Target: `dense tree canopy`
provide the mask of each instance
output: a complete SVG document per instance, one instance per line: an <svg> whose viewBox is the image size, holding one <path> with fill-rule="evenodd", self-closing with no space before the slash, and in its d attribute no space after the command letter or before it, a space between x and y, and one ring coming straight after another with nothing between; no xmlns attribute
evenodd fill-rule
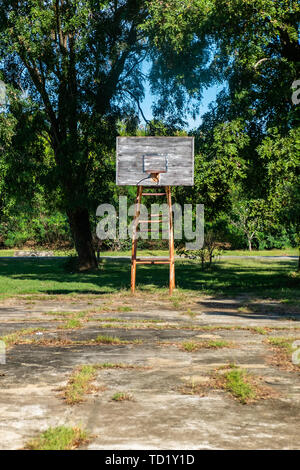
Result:
<svg viewBox="0 0 300 470"><path fill-rule="evenodd" d="M203 119L201 126L192 132L196 139L195 188L177 188L174 195L179 202L205 202L207 219L212 220L224 212L230 220L236 220L236 195L240 194L245 208L251 207L252 220L258 220L264 205L265 219L275 231L276 223L292 226L299 233L299 107L292 102L292 83L299 78L299 30L300 8L298 2L290 0L153 0L149 1L131 0L100 1L96 0L28 0L24 1L2 0L0 7L0 78L8 85L8 108L0 114L0 141L1 151L0 210L5 211L5 198L25 195L30 200L37 188L58 208L67 214L81 267L86 269L96 265L90 227L90 216L94 214L97 203L106 202L116 195L114 184L114 144L121 125L124 133L136 134L146 78L150 80L152 90L156 97L153 109L155 120L147 126L146 133L169 135L182 131L187 114L195 115L198 111L204 89L216 83L224 84L224 89ZM147 78L144 69L145 61L151 65Z"/></svg>
<svg viewBox="0 0 300 470"><path fill-rule="evenodd" d="M146 45L144 34L138 29L146 14L145 2L133 0L127 1L93 1L58 0L48 1L31 0L22 2L4 0L0 7L0 55L2 75L5 82L13 86L16 91L28 94L28 99L39 113L39 123L50 142L55 162L54 175L61 190L63 204L68 216L82 268L88 268L96 265L89 223L89 183L94 177L96 154L100 161L96 166L100 171L106 168L101 163L116 134L116 118L135 113L135 103L143 94L141 71L141 62L145 54ZM103 170L98 180L103 180ZM12 105L9 113L14 116Z"/></svg>
<svg viewBox="0 0 300 470"><path fill-rule="evenodd" d="M212 214L222 209L229 211L237 191L250 201L265 200L265 220L274 226L276 221L287 226L291 224L299 232L298 214L299 184L299 107L292 102L292 84L300 75L300 59L299 28L300 10L299 3L294 1L260 0L256 1L240 0L184 1L172 0L165 2L154 0L151 7L151 17L147 19L147 28L152 41L157 47L155 54L157 60L156 67L164 78L163 72L167 67L166 88L169 75L182 86L187 84L186 88L192 98L195 92L192 82L201 81L203 86L217 82L227 84L203 119L203 123L195 133L199 155L198 170L196 174L196 186L201 198L205 200L207 209L212 208ZM190 67L177 71L182 56L189 56Z"/></svg>

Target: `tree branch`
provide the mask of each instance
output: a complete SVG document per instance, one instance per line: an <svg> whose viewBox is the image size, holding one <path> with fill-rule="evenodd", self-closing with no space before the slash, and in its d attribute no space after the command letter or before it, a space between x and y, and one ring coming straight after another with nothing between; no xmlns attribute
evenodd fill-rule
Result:
<svg viewBox="0 0 300 470"><path fill-rule="evenodd" d="M147 119L144 114L139 102L139 99L129 90L124 88L123 90L129 94L136 102L139 110L142 116L142 117L147 124L149 124L150 120Z"/></svg>

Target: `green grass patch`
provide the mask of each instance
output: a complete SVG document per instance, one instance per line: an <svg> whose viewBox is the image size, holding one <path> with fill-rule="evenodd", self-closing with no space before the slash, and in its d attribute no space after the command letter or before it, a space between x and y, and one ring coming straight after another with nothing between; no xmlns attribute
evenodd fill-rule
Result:
<svg viewBox="0 0 300 470"><path fill-rule="evenodd" d="M185 341L179 344L179 348L185 350L183 351L191 352L196 351L200 349L213 349L228 348L233 347L233 343L223 340L212 340L208 341Z"/></svg>
<svg viewBox="0 0 300 470"><path fill-rule="evenodd" d="M111 369L144 369L144 367L133 365L121 363L110 363L106 363L87 365L83 365L76 367L68 381L67 385L60 390L60 391L67 404L74 405L83 402L85 398L85 395L90 393L94 390L99 390L99 387L95 387L92 383L96 377L98 370ZM117 401L128 399L130 399L125 397L121 398L121 396L119 400L115 399ZM105 388L101 387L102 391Z"/></svg>
<svg viewBox="0 0 300 470"><path fill-rule="evenodd" d="M237 309L239 311L237 312L248 314L254 313L254 309L253 308L248 306L249 305L244 305L246 306L242 306Z"/></svg>
<svg viewBox="0 0 300 470"><path fill-rule="evenodd" d="M192 309L188 308L187 311L183 312L182 311L182 315L186 315L190 317L190 318L194 318L198 315L202 313L197 313L190 310Z"/></svg>
<svg viewBox="0 0 300 470"><path fill-rule="evenodd" d="M76 329L81 327L82 326L82 322L79 320L75 318L71 318L65 323L64 324L59 326L60 329Z"/></svg>
<svg viewBox="0 0 300 470"><path fill-rule="evenodd" d="M198 343L191 341L186 341L182 343L181 342L180 348L188 352L192 352L198 350L200 347L199 343Z"/></svg>
<svg viewBox="0 0 300 470"><path fill-rule="evenodd" d="M242 403L244 404L252 400L256 399L256 391L250 382L249 377L246 371L238 368L234 368L223 375L225 380L224 385L224 389L230 393Z"/></svg>
<svg viewBox="0 0 300 470"><path fill-rule="evenodd" d="M103 323L109 322L112 323L122 323L120 324L127 323L128 321L128 319L121 318L109 317L104 317L102 318L97 318L96 320L92 318L89 319L89 321L95 321Z"/></svg>
<svg viewBox="0 0 300 470"><path fill-rule="evenodd" d="M51 316L64 317L68 317L73 315L74 313L75 312L67 311L49 311L45 312L42 312L43 315Z"/></svg>
<svg viewBox="0 0 300 470"><path fill-rule="evenodd" d="M71 450L75 449L88 441L88 433L80 428L76 427L58 426L59 427L50 428L43 432L39 437L32 440L28 442L25 448L29 450Z"/></svg>
<svg viewBox="0 0 300 470"><path fill-rule="evenodd" d="M131 322L133 324L154 324L165 323L165 321L164 320L156 319L132 319ZM97 318L96 321L99 322L122 323L128 323L129 320L124 318L106 317L102 317L104 318ZM88 320L90 321L94 321L96 320L92 318Z"/></svg>
<svg viewBox="0 0 300 470"><path fill-rule="evenodd" d="M259 334L263 335L267 335L271 330L270 328L266 328L260 327L256 326L258 327L252 327L253 331Z"/></svg>
<svg viewBox="0 0 300 470"><path fill-rule="evenodd" d="M144 369L144 367L122 363L101 363L103 364L98 364L96 365L97 369L142 369L140 368Z"/></svg>
<svg viewBox="0 0 300 470"><path fill-rule="evenodd" d="M151 256L158 257L168 257L169 255L169 251L167 250L150 250L144 249L140 250L139 248L138 252L140 257L153 257ZM105 256L122 257L127 256L131 257L131 250L123 250L121 251L105 251L101 252L100 258L101 260L101 256Z"/></svg>
<svg viewBox="0 0 300 470"><path fill-rule="evenodd" d="M177 289L171 299L174 307L178 308L184 303L186 308L186 294L195 295L209 294L229 296L239 294L243 292L251 293L264 298L271 298L300 301L300 278L290 274L296 270L297 260L292 261L286 260L278 262L253 259L236 259L222 261L216 264L212 268L201 271L199 261L176 261L176 285ZM85 273L73 272L66 272L64 268L64 260L56 259L8 259L0 258L0 296L5 297L28 294L34 299L41 295L69 295L74 298L79 295L87 297L94 295L114 293L122 291L125 298L130 295L130 264L126 261L102 261L97 271ZM167 301L168 297L168 281L169 275L167 266L152 266L144 265L137 268L137 293L148 293L152 295L163 295Z"/></svg>
<svg viewBox="0 0 300 470"><path fill-rule="evenodd" d="M0 257L3 257L14 256L14 251L16 250L8 249L1 249L0 252Z"/></svg>
<svg viewBox="0 0 300 470"><path fill-rule="evenodd" d="M298 256L298 248L290 248L288 247L283 249L259 250L222 250L222 256ZM36 251L52 251L54 256L61 256L63 257L76 256L76 252L75 249L55 250L48 250L41 246L42 247L35 247ZM161 257L165 257L169 256L169 250L150 250L144 249L139 251L139 255L142 257L147 256L151 257L154 256ZM131 250L124 250L120 251L104 251L100 253L100 261L103 256L119 257L131 256ZM13 256L15 251L34 251L32 250L27 250L20 248L13 249L0 249L0 257L4 257Z"/></svg>
<svg viewBox="0 0 300 470"><path fill-rule="evenodd" d="M118 307L117 310L119 312L131 312L132 310L132 308L128 306L120 306L122 307Z"/></svg>
<svg viewBox="0 0 300 470"><path fill-rule="evenodd" d="M112 396L111 400L119 402L124 401L129 401L133 400L133 399L132 395L125 392L117 392Z"/></svg>
<svg viewBox="0 0 300 470"><path fill-rule="evenodd" d="M101 323L101 328L104 329L113 329L111 328L118 329L136 329L136 326L131 324L124 323L120 323L116 322L118 323Z"/></svg>
<svg viewBox="0 0 300 470"><path fill-rule="evenodd" d="M278 395L270 388L262 384L262 379L249 374L246 370L241 369L234 364L227 364L217 368L213 373L209 374L206 379L199 383L192 381L179 388L179 391L184 394L206 396L210 390L224 390L236 399L242 404L246 404L254 402L258 400L272 398Z"/></svg>
<svg viewBox="0 0 300 470"><path fill-rule="evenodd" d="M233 344L230 342L223 340L209 340L207 344L208 348L218 349L219 348L226 348L233 347Z"/></svg>
<svg viewBox="0 0 300 470"><path fill-rule="evenodd" d="M98 344L110 344L114 345L131 344L138 344L142 343L142 340L140 340L136 339L131 341L127 340L123 340L118 337L114 336L98 335L94 342Z"/></svg>
<svg viewBox="0 0 300 470"><path fill-rule="evenodd" d="M125 342L118 337L117 337L102 335L98 335L96 339L95 338L95 342L103 344L121 344ZM127 343L126 341L125 343Z"/></svg>
<svg viewBox="0 0 300 470"><path fill-rule="evenodd" d="M223 250L222 253L223 256L298 256L299 252L298 248L293 248L289 247L291 248L278 249L264 250L251 250L253 251L245 250Z"/></svg>
<svg viewBox="0 0 300 470"><path fill-rule="evenodd" d="M21 329L19 330L4 336L0 337L0 340L4 342L7 348L8 347L20 343L21 339L24 343L26 341L23 339L21 338L27 335L31 335L35 333L44 331L47 329L43 328L28 328L26 329Z"/></svg>
<svg viewBox="0 0 300 470"><path fill-rule="evenodd" d="M299 306L299 298L298 300L290 299L281 299L280 302L281 304L285 304L293 306Z"/></svg>
<svg viewBox="0 0 300 470"><path fill-rule="evenodd" d="M292 342L294 341L296 341L289 338L279 337L269 337L268 339L267 337L267 342L271 345L278 348L282 349L288 353L292 354L293 350L292 346Z"/></svg>
<svg viewBox="0 0 300 470"><path fill-rule="evenodd" d="M92 381L95 379L98 367L93 365L82 365L75 369L70 378L67 385L63 390L63 396L67 403L73 405L82 402L84 398L85 394L90 393L93 389L92 385Z"/></svg>

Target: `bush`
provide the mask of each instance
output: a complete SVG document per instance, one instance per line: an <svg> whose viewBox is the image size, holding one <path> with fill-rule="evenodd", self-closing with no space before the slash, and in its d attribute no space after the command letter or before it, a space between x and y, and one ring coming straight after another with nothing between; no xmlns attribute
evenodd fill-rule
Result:
<svg viewBox="0 0 300 470"><path fill-rule="evenodd" d="M183 246L177 249L177 252L179 255L189 259L197 259L201 260L201 265L202 271L206 265L210 267L214 261L219 257L222 252L220 249L220 244L217 240L216 236L211 230L205 234L204 243L202 248L198 250L186 250Z"/></svg>
<svg viewBox="0 0 300 470"><path fill-rule="evenodd" d="M247 245L244 233L232 224L229 219L226 215L222 215L212 222L206 222L206 226L207 230L213 231L216 237L225 247L227 245L231 249L246 249Z"/></svg>
<svg viewBox="0 0 300 470"><path fill-rule="evenodd" d="M289 232L284 228L279 228L281 229L274 230L269 233L259 233L258 239L259 249L263 250L276 249L280 249L291 246L296 246L295 233L293 229L290 229Z"/></svg>
<svg viewBox="0 0 300 470"><path fill-rule="evenodd" d="M293 247L297 247L297 230L291 226L287 228L283 227L271 227L267 230L258 232L258 238L253 240L253 248L262 250L279 249L291 246ZM231 250L240 249L247 249L248 247L244 233L232 224L231 224L229 219L226 215L222 215L212 222L206 222L206 228L213 231L216 235L216 236L226 249L226 244L229 244Z"/></svg>
<svg viewBox="0 0 300 470"><path fill-rule="evenodd" d="M30 242L34 245L55 246L61 246L67 244L71 246L72 242L67 219L62 213L58 212L57 213L49 215L43 213L39 214L23 213L15 214L8 217L5 222L1 224L0 235L5 246L10 248L17 247L22 247Z"/></svg>

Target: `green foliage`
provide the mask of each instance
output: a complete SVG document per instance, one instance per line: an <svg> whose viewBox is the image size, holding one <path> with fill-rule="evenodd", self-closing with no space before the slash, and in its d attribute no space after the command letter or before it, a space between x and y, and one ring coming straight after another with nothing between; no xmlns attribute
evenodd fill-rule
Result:
<svg viewBox="0 0 300 470"><path fill-rule="evenodd" d="M64 397L67 403L73 405L82 402L84 399L84 395L90 391L91 387L91 382L96 378L97 367L93 365L82 365L75 369L70 378L67 385L64 389Z"/></svg>
<svg viewBox="0 0 300 470"><path fill-rule="evenodd" d="M247 240L249 252L250 250L251 252L253 239L257 239L260 231L266 226L266 222L268 210L264 200L260 199L252 199L246 200L238 191L233 197L231 223L243 232Z"/></svg>
<svg viewBox="0 0 300 470"><path fill-rule="evenodd" d="M174 200L180 203L204 203L206 223L217 226L216 237L241 249L247 244L268 248L300 243L299 226L299 112L291 100L291 84L299 75L299 57L298 25L300 8L298 2L287 0L192 0L110 1L74 0L41 2L37 0L22 2L3 0L0 7L0 77L6 84L8 104L0 115L0 236L7 246L20 246L29 240L39 243L52 244L69 241L71 233L80 257L89 252L89 266L96 265L90 240L89 212L93 231L96 225L95 208L102 202L117 202L118 195L129 193L131 200L135 197L133 188L116 188L114 183L115 163L114 149L116 135L183 135L186 115L198 112L203 89L217 83L226 83L215 104L205 116L199 129L193 131L196 143L194 188L176 187L173 192ZM153 120L142 127L139 121L146 78L156 98ZM122 242L118 240L101 248L128 249L131 240ZM143 70L144 60L150 61L151 70L147 77ZM66 228L66 220L72 221L70 230Z"/></svg>
<svg viewBox="0 0 300 470"><path fill-rule="evenodd" d="M112 396L111 400L119 402L125 401L129 401L133 400L133 399L132 395L126 392L117 392Z"/></svg>
<svg viewBox="0 0 300 470"><path fill-rule="evenodd" d="M175 55L181 53L195 54L201 50L202 61L195 65L202 65L202 70L199 66L198 73L202 72L205 65L206 72L213 71L218 79L221 73L231 73L227 65L234 66L237 62L247 69L258 69L256 73L260 73L257 63L262 57L272 61L271 65L276 67L279 59L292 62L296 60L298 47L298 22L300 8L298 2L286 0L260 0L256 2L249 0L212 0L208 1L200 0L171 0L166 3L159 0L152 0L149 9L151 14L148 18L146 24L151 39L158 48L165 54L169 52L168 59L172 58L171 51ZM210 55L205 53L214 40L214 45ZM170 60L170 68L175 65ZM261 64L266 65L264 60Z"/></svg>
<svg viewBox="0 0 300 470"><path fill-rule="evenodd" d="M268 233L258 233L258 245L260 250L271 250L272 248L279 249L284 248L290 246L296 246L295 232L290 232L290 235L284 228L281 230L274 234Z"/></svg>
<svg viewBox="0 0 300 470"><path fill-rule="evenodd" d="M59 427L49 428L41 434L38 438L34 439L27 443L25 448L31 450L72 450L88 440L88 436L87 432L77 427L57 426Z"/></svg>
<svg viewBox="0 0 300 470"><path fill-rule="evenodd" d="M296 60L299 56L298 27L300 8L298 3L293 1L263 0L256 2L241 0L182 1L170 0L167 4L158 0L152 0L150 10L151 14L146 23L150 38L161 52L157 65L166 82L180 79L182 84L192 94L187 75L193 75L204 84L227 80L227 88L219 94L216 105L203 117L203 123L195 134L198 163L196 180L197 192L210 210L209 216L231 204L227 196L228 188L233 189L237 180L243 183L246 198L266 197L266 188L269 182L269 171L260 157L259 146L264 139L268 128L277 127L279 133L274 140L274 146L280 137L284 137L291 128L296 126L298 113L291 100L291 84L298 77L299 65ZM179 76L176 63L182 60L182 64L188 54L190 67L186 67Z"/></svg>
<svg viewBox="0 0 300 470"><path fill-rule="evenodd" d="M232 222L225 225L235 244L245 244L240 240L243 232L250 250L252 245L268 248L294 244L299 237L299 154L299 115L297 107L291 102L291 85L299 75L299 58L298 25L300 10L298 2L262 0L255 2L241 0L183 1L172 0L167 4L154 0L151 9L152 15L147 21L151 39L169 62L169 71L175 78L177 58L189 54L192 67L186 73L193 73L213 83L212 77L221 82L226 80L227 86L219 95L216 103L204 117L202 125L194 133L196 140L196 172L195 181L196 195L192 191L177 189L176 193L182 201L186 199L205 203L206 219L211 221L224 212ZM161 57L160 65L162 74L167 61ZM183 71L181 83L186 79ZM197 55L201 49L201 60Z"/></svg>
<svg viewBox="0 0 300 470"><path fill-rule="evenodd" d="M33 245L49 247L59 247L72 245L72 241L66 216L57 210L54 209L46 203L44 194L41 188L37 188L36 193L32 200L27 202L26 200L22 202L10 199L6 212L2 214L2 220L0 226L0 237L5 246L10 247L22 247L30 242Z"/></svg>
<svg viewBox="0 0 300 470"><path fill-rule="evenodd" d="M220 244L217 239L215 235L212 231L208 231L205 235L204 239L203 248L196 250L187 250L182 246L176 250L179 255L189 259L201 260L201 265L202 271L206 265L211 266L213 261L218 259L222 252L220 249Z"/></svg>
<svg viewBox="0 0 300 470"><path fill-rule="evenodd" d="M285 136L281 135L277 129L270 130L269 134L262 142L258 150L259 154L266 164L269 181L268 196L274 214L280 219L295 225L298 234L300 231L300 127L292 130Z"/></svg>
<svg viewBox="0 0 300 470"><path fill-rule="evenodd" d="M138 27L145 17L146 11L144 1L113 2L109 1L102 2L87 0L80 2L74 0L41 2L36 0L21 3L9 0L4 0L0 6L0 72L5 82L14 90L9 100L9 111L13 116L18 115L17 120L19 127L9 148L11 174L15 177L14 185L21 187L19 178L32 190L42 174L47 193L54 186L60 190L59 206L67 213L71 230L82 268L87 269L96 265L96 260L92 249L88 210L95 210L96 205L102 202L111 202L108 198L113 180L114 166L112 151L117 133L116 124L119 118L135 119L137 115L138 103L143 97L143 80L141 59L145 54L146 44L145 37L138 32ZM44 145L45 137L51 146L53 160L49 168ZM20 96L26 88L27 98Z"/></svg>
<svg viewBox="0 0 300 470"><path fill-rule="evenodd" d="M225 374L225 389L231 393L234 396L239 399L240 402L244 404L248 401L256 397L256 393L254 389L249 382L248 375L245 370L234 368Z"/></svg>
<svg viewBox="0 0 300 470"><path fill-rule="evenodd" d="M254 293L265 298L290 299L298 302L300 298L299 275L295 275L295 261L288 260L275 262L264 259L240 259L222 260L212 268L201 271L199 262L176 260L176 285L178 292L176 303L181 299L184 292L193 292L197 295L223 295L227 296L240 294L241 292ZM6 259L0 258L0 296L4 297L22 294L68 294L72 296L77 294L98 295L105 293L119 292L123 288L130 293L130 269L128 269L128 262L103 260L100 264L98 270L83 274L78 272L66 272L63 267L64 261L57 259ZM137 288L153 295L168 292L169 266L157 266L153 267L145 265L139 268Z"/></svg>

